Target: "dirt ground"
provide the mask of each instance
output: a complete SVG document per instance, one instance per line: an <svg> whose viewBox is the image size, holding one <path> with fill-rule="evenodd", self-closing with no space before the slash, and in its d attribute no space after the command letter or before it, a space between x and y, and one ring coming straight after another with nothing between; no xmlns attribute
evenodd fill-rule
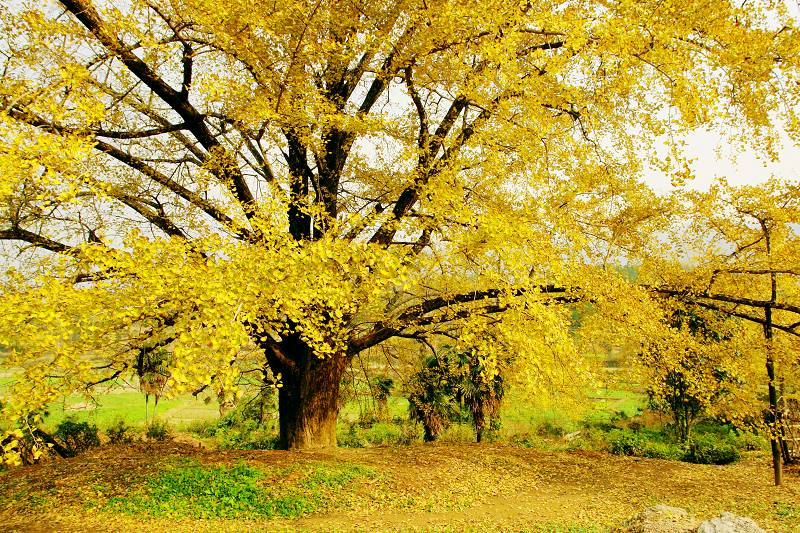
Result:
<svg viewBox="0 0 800 533"><path fill-rule="evenodd" d="M42 532L47 531L391 531L608 531L647 507L660 503L685 508L702 520L726 511L751 516L768 531L800 531L800 471L788 471L783 488L773 488L768 457L753 457L728 466L691 465L679 462L622 457L592 452L548 452L494 444L448 446L424 445L396 448L341 449L312 453L269 451L209 451L184 442L100 447L82 456L0 473L0 531ZM272 468L306 464L348 464L365 466L377 475L355 481L337 496L335 503L302 518L262 520L210 520L153 518L114 512L104 503L141 485L143 479L184 460L207 465L245 463L258 468Z"/></svg>

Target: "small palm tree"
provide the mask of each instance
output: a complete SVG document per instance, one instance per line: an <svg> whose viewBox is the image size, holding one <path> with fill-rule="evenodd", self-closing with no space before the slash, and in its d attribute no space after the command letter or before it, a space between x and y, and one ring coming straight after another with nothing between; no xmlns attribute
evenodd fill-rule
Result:
<svg viewBox="0 0 800 533"><path fill-rule="evenodd" d="M476 431L476 442L482 442L486 429L499 422L499 411L504 393L504 384L501 376L497 374L490 378L486 377L484 368L476 354L472 352L460 352L453 355L455 371L450 373L450 387L459 402L468 408Z"/></svg>
<svg viewBox="0 0 800 533"><path fill-rule="evenodd" d="M150 394L154 396L155 402L152 416L154 417L161 394L162 395L169 376L168 370L170 355L168 351L162 347L149 348L140 348L137 358L135 367L139 382L140 391L145 394L145 422L147 422L148 416L148 407Z"/></svg>
<svg viewBox="0 0 800 533"><path fill-rule="evenodd" d="M388 409L387 405L389 396L394 385L393 379L387 376L377 376L374 381L374 392L379 414L383 419L388 418Z"/></svg>
<svg viewBox="0 0 800 533"><path fill-rule="evenodd" d="M446 365L442 365L438 358L433 356L426 359L423 368L412 377L409 384L409 412L411 419L422 423L424 431L424 439L426 443L436 440L449 425L455 414L456 410L450 392Z"/></svg>

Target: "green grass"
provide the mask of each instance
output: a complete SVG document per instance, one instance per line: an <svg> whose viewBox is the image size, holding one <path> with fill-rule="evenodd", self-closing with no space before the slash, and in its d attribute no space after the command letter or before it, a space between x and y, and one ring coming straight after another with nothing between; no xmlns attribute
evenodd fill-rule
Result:
<svg viewBox="0 0 800 533"><path fill-rule="evenodd" d="M595 421L609 421L616 416L617 418L621 413L626 417L630 417L634 416L645 407L646 403L645 396L641 393L615 389L601 389L592 392L589 396L592 406L591 412L586 418Z"/></svg>
<svg viewBox="0 0 800 533"><path fill-rule="evenodd" d="M361 398L360 400L347 402L341 409L339 415L340 421L347 422L356 422L368 413L374 412L375 404L371 398ZM405 397L397 396L390 396L387 400L387 417L390 419L400 418L404 419L408 417L408 412L409 406L408 401ZM399 394L396 390L392 392Z"/></svg>
<svg viewBox="0 0 800 533"><path fill-rule="evenodd" d="M246 519L279 517L294 518L311 513L334 502L339 492L356 479L376 476L373 470L357 465L314 464L262 471L242 462L234 466L207 467L194 465L173 467L150 477L139 491L124 497L111 498L105 507L135 515L175 518L231 518Z"/></svg>
<svg viewBox="0 0 800 533"><path fill-rule="evenodd" d="M145 399L142 393L128 388L115 390L95 397L96 404L80 395L71 395L61 401L50 404L45 422L46 428L55 428L59 423L67 418L80 422L85 421L92 423L101 428L105 428L120 420L129 425L145 426ZM195 420L212 418L218 415L217 402L206 403L189 395L171 399L161 398L155 412L155 416L179 428ZM148 420L153 417L154 400L151 396L147 410Z"/></svg>
<svg viewBox="0 0 800 533"><path fill-rule="evenodd" d="M588 403L567 408L554 402L549 405L542 406L533 404L517 396L512 389L504 400L501 415L503 433L507 436L535 431L541 427L560 428L564 434L583 429L584 421L595 422L610 422L624 413L624 417L633 417L645 406L645 400L643 394L617 389L601 389L590 392Z"/></svg>

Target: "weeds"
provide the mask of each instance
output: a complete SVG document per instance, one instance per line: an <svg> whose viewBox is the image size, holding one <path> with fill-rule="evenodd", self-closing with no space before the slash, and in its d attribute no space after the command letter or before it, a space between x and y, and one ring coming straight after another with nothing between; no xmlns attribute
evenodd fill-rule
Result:
<svg viewBox="0 0 800 533"><path fill-rule="evenodd" d="M111 444L131 444L135 439L137 431L134 427L127 425L125 421L121 419L119 419L106 429L106 434Z"/></svg>
<svg viewBox="0 0 800 533"><path fill-rule="evenodd" d="M178 467L164 471L148 479L142 491L126 497L113 498L107 505L112 509L119 510L130 514L177 518L237 518L244 519L281 517L294 518L305 515L318 509L328 501L330 492L335 492L359 477L374 476L374 471L355 465L316 465L304 472L297 472L292 468L274 472L263 471L246 464L241 463L231 467L225 466L216 467L190 466ZM294 482L287 482L288 477L295 478Z"/></svg>
<svg viewBox="0 0 800 533"><path fill-rule="evenodd" d="M167 421L154 420L146 427L145 435L148 439L158 441L164 441L172 438L172 429Z"/></svg>
<svg viewBox="0 0 800 533"><path fill-rule="evenodd" d="M98 446L100 443L97 426L84 422L76 422L70 419L67 419L59 423L54 433L54 437L59 440L68 456L74 456L84 452L90 448Z"/></svg>

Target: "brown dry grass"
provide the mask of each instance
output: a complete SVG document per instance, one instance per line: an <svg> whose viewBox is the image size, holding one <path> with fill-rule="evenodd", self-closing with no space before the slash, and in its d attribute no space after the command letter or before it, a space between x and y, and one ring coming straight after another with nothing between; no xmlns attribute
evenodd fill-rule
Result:
<svg viewBox="0 0 800 533"><path fill-rule="evenodd" d="M776 531L800 531L800 471L789 472L784 487L772 487L768 459L759 456L728 466L702 466L669 461L629 458L591 452L547 452L502 445L421 445L402 448L340 449L315 453L278 452L208 451L182 443L101 447L81 457L0 473L0 530L5 531L307 531L400 530L604 531L657 502L685 508L701 518L712 517L725 510L755 518L761 526ZM358 464L371 468L377 475L357 480L340 491L334 504L314 514L296 520L171 520L114 513L104 506L108 499L137 489L147 477L168 466L191 460L207 465L230 464L242 461L259 468L326 463Z"/></svg>

